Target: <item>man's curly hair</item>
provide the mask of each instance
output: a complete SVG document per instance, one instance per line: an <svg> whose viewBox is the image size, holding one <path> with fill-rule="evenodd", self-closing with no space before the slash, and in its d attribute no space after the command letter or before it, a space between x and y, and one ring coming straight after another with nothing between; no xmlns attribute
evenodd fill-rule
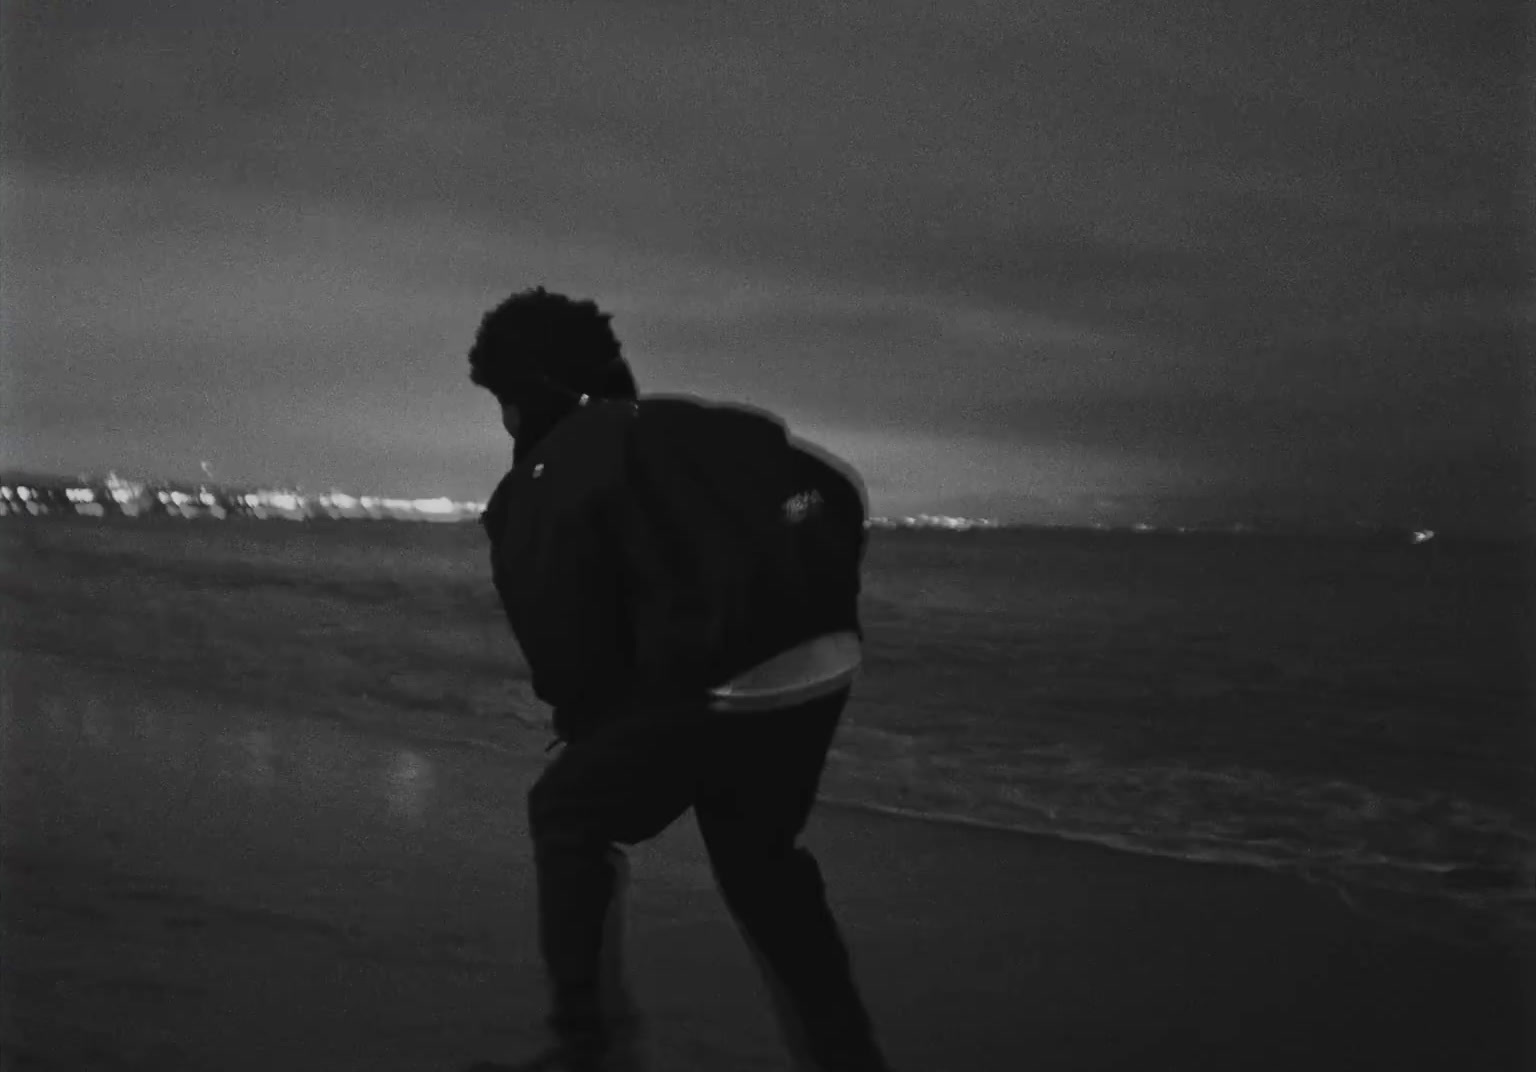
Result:
<svg viewBox="0 0 1536 1072"><path fill-rule="evenodd" d="M563 394L635 399L636 386L610 324L613 315L602 313L592 300L576 301L538 286L514 294L484 315L469 353L470 381L490 391L501 402L518 402L547 394L551 390Z"/></svg>

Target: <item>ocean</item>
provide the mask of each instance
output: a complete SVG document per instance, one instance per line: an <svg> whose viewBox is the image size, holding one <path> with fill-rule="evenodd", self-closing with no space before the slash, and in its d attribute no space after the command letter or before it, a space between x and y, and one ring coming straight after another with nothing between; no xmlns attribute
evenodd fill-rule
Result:
<svg viewBox="0 0 1536 1072"><path fill-rule="evenodd" d="M872 641L862 705L840 746L834 791L896 807L1188 859L1240 863L1301 873L1383 910L1435 918L1435 906L1453 905L1528 931L1536 927L1536 713L1533 703L1532 558L1529 546L1433 541L1417 545L1347 537L1067 532L893 534L872 545L864 610Z"/></svg>
<svg viewBox="0 0 1536 1072"><path fill-rule="evenodd" d="M1007 531L872 531L863 596L867 657L821 787L825 799L930 818L1102 843L1121 850L1287 871L1331 886L1358 907L1429 927L1536 932L1536 729L1533 724L1531 547L1435 539L1415 546L1336 536ZM18 518L0 522L0 586L7 612L6 646L92 665L114 664L169 689L215 690L312 711L386 734L536 755L550 739L493 594L478 526L396 523Z"/></svg>

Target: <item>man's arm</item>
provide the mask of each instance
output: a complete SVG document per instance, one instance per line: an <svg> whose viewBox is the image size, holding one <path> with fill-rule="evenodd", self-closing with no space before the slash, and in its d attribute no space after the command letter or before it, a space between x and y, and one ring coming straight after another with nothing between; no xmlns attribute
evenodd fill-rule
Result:
<svg viewBox="0 0 1536 1072"><path fill-rule="evenodd" d="M632 661L623 596L622 568L611 504L606 498L592 498L565 508L548 510L532 525L522 528L516 507L508 509L498 540L493 540L493 565L497 587L531 674L533 689L538 698L554 708L556 730L565 737L621 700L629 687Z"/></svg>

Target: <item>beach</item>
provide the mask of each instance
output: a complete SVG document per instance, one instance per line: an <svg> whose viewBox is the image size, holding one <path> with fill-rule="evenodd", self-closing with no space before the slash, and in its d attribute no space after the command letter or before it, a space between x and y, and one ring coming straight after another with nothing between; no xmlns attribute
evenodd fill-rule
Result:
<svg viewBox="0 0 1536 1072"><path fill-rule="evenodd" d="M495 647L446 631L462 615L456 588L437 604L344 539L238 542L235 534L148 537L146 529L7 530L3 846L3 1049L6 1069L453 1069L475 1059L513 1057L536 1038L543 994L535 948L523 797L544 760L538 713L518 684L469 672L498 658ZM1453 904L1425 913L1411 892L1359 889L1264 868L1125 852L1077 840L822 805L808 829L884 1044L896 1069L1523 1069L1531 1066L1536 1001L1529 945ZM658 1070L788 1068L746 951L719 901L689 818L635 853L629 948L632 982L649 1018L648 1046ZM471 591L479 563L450 552L440 562ZM844 794L862 784L845 763L835 776ZM174 550L158 562L144 550L158 538ZM872 715L850 708L853 738Z"/></svg>

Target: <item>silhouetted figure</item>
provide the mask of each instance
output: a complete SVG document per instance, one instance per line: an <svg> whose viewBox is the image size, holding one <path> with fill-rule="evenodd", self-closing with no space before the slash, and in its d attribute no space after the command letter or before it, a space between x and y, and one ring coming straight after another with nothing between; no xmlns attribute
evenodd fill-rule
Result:
<svg viewBox="0 0 1536 1072"><path fill-rule="evenodd" d="M523 1063L480 1069L638 1069L638 1015L621 977L620 922L627 867L621 847L651 839L693 807L719 888L762 970L788 1043L803 1068L835 1072L878 1072L885 1069L813 856L798 845L858 661L861 633L857 603L866 511L862 486L845 466L786 436L782 422L761 412L675 397L640 397L606 316L590 303L535 289L514 295L484 317L470 353L471 380L493 392L515 444L513 465L485 510L495 582L540 699L552 706L555 732L565 745L528 795L537 871L541 949L552 987L551 1047Z"/></svg>

